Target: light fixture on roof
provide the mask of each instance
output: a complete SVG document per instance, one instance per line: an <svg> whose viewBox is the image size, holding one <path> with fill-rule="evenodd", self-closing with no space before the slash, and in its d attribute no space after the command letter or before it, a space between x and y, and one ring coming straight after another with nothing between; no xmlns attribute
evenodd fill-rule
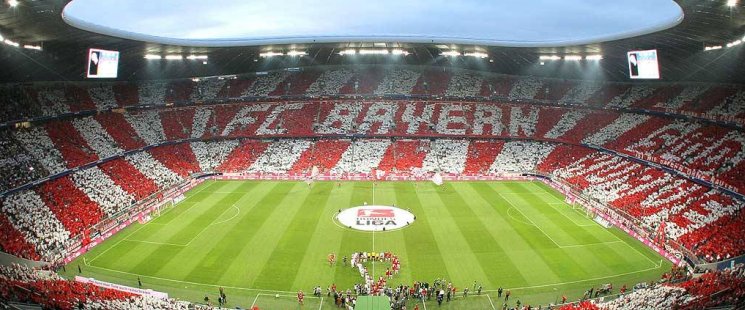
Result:
<svg viewBox="0 0 745 310"><path fill-rule="evenodd" d="M15 7L20 3L16 0L8 0L7 2L10 7Z"/></svg>
<svg viewBox="0 0 745 310"><path fill-rule="evenodd" d="M42 50L42 47L38 45L31 45L27 44L23 46L23 48L28 49L40 51Z"/></svg>
<svg viewBox="0 0 745 310"><path fill-rule="evenodd" d="M357 52L361 55L385 55L389 54L389 51L386 49L362 49Z"/></svg>
<svg viewBox="0 0 745 310"><path fill-rule="evenodd" d="M487 53L479 52L468 52L470 53L465 53L464 56L467 56L479 58L487 58L488 56L488 54Z"/></svg>
<svg viewBox="0 0 745 310"><path fill-rule="evenodd" d="M15 42L8 39L5 39L4 42L5 44L16 47L18 47L21 45L17 42Z"/></svg>
<svg viewBox="0 0 745 310"><path fill-rule="evenodd" d="M738 40L731 42L726 45L728 48L731 47L739 45L742 43L742 40Z"/></svg>
<svg viewBox="0 0 745 310"><path fill-rule="evenodd" d="M441 55L444 56L454 57L462 55L461 54L461 53L457 51L445 51L447 52L442 52Z"/></svg>
<svg viewBox="0 0 745 310"><path fill-rule="evenodd" d="M292 50L286 53L287 56L295 57L302 56L306 56L307 54L307 52L303 51Z"/></svg>
<svg viewBox="0 0 745 310"><path fill-rule="evenodd" d="M582 60L582 56L578 55L566 55L568 56L564 56L564 60L569 61L578 61Z"/></svg>
<svg viewBox="0 0 745 310"><path fill-rule="evenodd" d="M208 56L206 55L189 55L187 58L187 59L192 60L204 60L208 59Z"/></svg>
<svg viewBox="0 0 745 310"><path fill-rule="evenodd" d="M737 4L737 0L728 0L727 2L727 6L732 7L736 6Z"/></svg>
<svg viewBox="0 0 745 310"><path fill-rule="evenodd" d="M392 49L391 52L392 55L409 55L409 52L402 49Z"/></svg>
<svg viewBox="0 0 745 310"><path fill-rule="evenodd" d="M348 49L344 50L343 49L340 53L339 51L339 55L355 55L357 53L355 49Z"/></svg>
<svg viewBox="0 0 745 310"><path fill-rule="evenodd" d="M151 60L159 60L163 58L159 55L153 54L147 54L143 57L146 59Z"/></svg>
<svg viewBox="0 0 745 310"><path fill-rule="evenodd" d="M559 60L562 58L556 55L542 55L538 58L543 61L548 60Z"/></svg>
<svg viewBox="0 0 745 310"><path fill-rule="evenodd" d="M283 55L283 54L279 52L274 52L271 51L267 52L263 52L259 54L259 57L264 58L272 57L276 56L280 56Z"/></svg>
<svg viewBox="0 0 745 310"><path fill-rule="evenodd" d="M585 60L591 60L595 61L602 60L603 58L603 56L599 54L596 54L592 55L587 55L585 58Z"/></svg>

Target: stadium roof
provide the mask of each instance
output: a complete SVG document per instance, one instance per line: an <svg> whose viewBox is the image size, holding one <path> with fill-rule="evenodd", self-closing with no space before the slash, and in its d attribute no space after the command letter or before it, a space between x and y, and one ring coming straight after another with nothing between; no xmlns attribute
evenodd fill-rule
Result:
<svg viewBox="0 0 745 310"><path fill-rule="evenodd" d="M733 0L717 0L677 1L686 17L675 27L674 15L666 15L655 26L637 27L627 24L635 34L672 26L668 29L648 34L598 43L586 43L626 36L597 37L597 33L584 37L562 37L569 44L582 43L578 45L551 47L558 45L545 40L542 44L506 44L498 41L516 39L492 31L476 34L474 38L492 40L482 45L465 41L455 44L442 44L447 41L429 43L404 37L374 42L386 36L364 38L364 33L349 37L350 41L337 41L322 43L307 43L312 33L292 44L233 47L190 47L126 39L94 33L71 26L62 19L62 11L70 0L36 1L20 0L14 8L5 4L0 7L0 35L20 47L0 43L0 82L52 80L84 80L87 49L91 47L122 51L119 80L137 80L219 75L316 65L373 64L397 64L454 66L503 73L568 78L628 81L626 51L640 49L659 49L662 80L671 81L709 81L745 83L745 68L742 64L742 44L737 43L745 34L745 11L737 0L732 7L727 4ZM407 56L396 57L376 55L362 56L346 56L339 53L350 48L379 49L401 49L408 52ZM143 59L146 54L208 55L209 61L156 61ZM540 61L539 56L599 55L604 59L600 61ZM261 52L277 52L300 51L308 54L302 57L260 57ZM484 54L489 57L444 56L450 52ZM523 36L526 41L542 41L535 37ZM389 32L393 34L406 24L402 23ZM474 20L484 19L486 15L474 14ZM42 51L22 48L40 46ZM575 18L566 20L583 26ZM719 46L723 48L710 50L704 49ZM557 11L555 16L566 17Z"/></svg>
<svg viewBox="0 0 745 310"><path fill-rule="evenodd" d="M148 42L192 46L220 47L302 43L391 42L465 44L518 47L552 47L585 44L637 36L667 29L676 25L683 19L683 11L673 0L638 0L608 1L599 6L597 0L542 0L524 1L516 0L496 1L474 0L448 1L400 0L330 0L309 2L305 0L286 0L282 1L260 0L245 2L230 0L191 0L138 2L115 0L73 0L63 10L63 19L73 26L93 32Z"/></svg>

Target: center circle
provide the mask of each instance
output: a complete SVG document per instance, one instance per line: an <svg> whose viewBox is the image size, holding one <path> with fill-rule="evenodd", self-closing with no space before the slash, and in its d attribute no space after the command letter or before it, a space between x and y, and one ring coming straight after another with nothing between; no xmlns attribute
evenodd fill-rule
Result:
<svg viewBox="0 0 745 310"><path fill-rule="evenodd" d="M416 217L411 212L393 206L373 205L366 205L349 208L341 211L336 215L337 221L346 227L363 231L389 231L403 228L413 223Z"/></svg>

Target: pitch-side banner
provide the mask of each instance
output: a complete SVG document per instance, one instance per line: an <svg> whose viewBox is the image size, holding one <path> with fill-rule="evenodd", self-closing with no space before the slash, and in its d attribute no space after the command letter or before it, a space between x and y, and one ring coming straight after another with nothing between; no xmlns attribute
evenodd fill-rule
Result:
<svg viewBox="0 0 745 310"><path fill-rule="evenodd" d="M162 292L154 291L150 289L141 289L107 282L96 280L92 278L87 278L79 276L75 276L75 281L83 283L92 284L99 287L121 291L139 295L145 295L150 296L161 299L167 299L169 294Z"/></svg>

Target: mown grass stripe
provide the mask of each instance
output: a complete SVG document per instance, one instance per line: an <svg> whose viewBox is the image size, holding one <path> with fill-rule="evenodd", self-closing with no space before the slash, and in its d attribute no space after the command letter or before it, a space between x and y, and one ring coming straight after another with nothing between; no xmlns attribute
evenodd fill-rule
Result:
<svg viewBox="0 0 745 310"><path fill-rule="evenodd" d="M433 281L432 276L449 279L451 278L441 252L446 249L441 249L435 239L432 225L424 214L423 206L417 196L415 188L422 184L415 185L414 183L396 183L394 189L396 197L396 205L405 209L411 209L412 213L417 217L413 224L401 231L407 255L406 260L402 261L402 269L409 270L412 279L420 281Z"/></svg>
<svg viewBox="0 0 745 310"><path fill-rule="evenodd" d="M173 230L165 234L165 238L157 241L173 244L177 244L190 245L190 242L196 238L200 237L204 230L209 229L209 225L225 211L228 209L244 194L237 193L235 194L229 194L210 204L203 202L206 206L193 211L180 218L185 222L180 222L179 225L173 225L165 226L164 228ZM182 247L161 247L145 256L140 256L139 261L131 270L131 272L145 274L156 274L180 252L185 249ZM248 187L251 185L244 183L223 184L220 188L231 188ZM164 229L160 229L160 233L164 233ZM146 244L149 246L155 246L157 245Z"/></svg>
<svg viewBox="0 0 745 310"><path fill-rule="evenodd" d="M232 265L236 258L235 254L241 250L242 241L247 237L240 233L241 227L250 221L255 220L257 205L264 201L267 195L273 192L278 185L277 183L251 183L255 185L234 204L240 211L236 217L229 221L219 224L213 224L208 232L200 235L198 243L193 243L176 259L163 269L168 270L179 270L181 275L168 275L170 278L174 276L199 282L216 284L220 282L221 277L227 270L226 266ZM229 210L221 217L214 222L225 221L226 216L233 210ZM167 274L161 274L164 278Z"/></svg>
<svg viewBox="0 0 745 310"><path fill-rule="evenodd" d="M455 220L450 214L445 202L443 201L439 192L448 189L437 187L431 183L426 183L420 186L421 191L416 191L425 214L433 228L433 233L439 248L442 249L441 253L447 269L453 282L460 283L472 283L475 277L482 278L486 277L486 274L469 244L466 236L464 236Z"/></svg>
<svg viewBox="0 0 745 310"><path fill-rule="evenodd" d="M483 278L473 280L478 282L489 283L491 287L495 287L498 283L492 283L490 279L496 282L503 273L499 272L507 269L519 271L513 275L516 281L525 282L526 280L520 273L518 267L507 257L511 254L504 250L490 233L468 205L463 198L459 188L450 183L443 184L443 191L438 191L438 195L449 215L453 219L468 245L471 253L473 253L484 272ZM501 267L496 268L497 264Z"/></svg>
<svg viewBox="0 0 745 310"><path fill-rule="evenodd" d="M577 234L577 226L573 223L565 218L554 209L549 207L539 198L533 193L527 193L519 195L503 195L505 199L511 202L520 212L530 219L530 221L540 227L542 231L548 235L560 246L566 246L599 242L599 239L590 235L583 236ZM513 188L529 189L521 184L515 184Z"/></svg>
<svg viewBox="0 0 745 310"><path fill-rule="evenodd" d="M504 217L491 205L495 202L487 198L490 192L488 189L480 189L473 183L460 183L452 185L460 188L461 196L470 198L467 206L471 208L476 218L480 220L485 228L492 236L494 240L505 253L504 257L500 259L498 264L493 264L493 268L497 268L499 276L495 285L503 285L507 283L514 285L526 285L535 279L542 279L559 282L559 278L551 267L546 263L538 249L532 246L520 236L515 225L525 226L521 223L515 223L509 218ZM510 260L515 269L509 269L509 265L500 263L504 260ZM516 269L521 278L512 276Z"/></svg>
<svg viewBox="0 0 745 310"><path fill-rule="evenodd" d="M347 269L342 266L341 258L345 255L348 256L352 253L342 253L339 249L341 242L342 236L340 232L343 228L339 227L333 223L333 217L339 208L346 208L353 191L341 187L337 187L336 182L323 182L331 185L331 188L327 190L328 199L325 204L317 206L323 209L318 224L313 232L305 252L302 256L300 263L300 267L291 287L292 290L301 289L306 290L310 287L317 285L321 285L324 289L334 281L335 274L337 269ZM336 253L338 257L338 264L333 267L328 266L326 258L329 253ZM317 186L318 182L312 185Z"/></svg>
<svg viewBox="0 0 745 310"><path fill-rule="evenodd" d="M246 241L242 242L243 249L235 260L240 263L231 265L231 270L227 272L240 279L239 282L245 284L249 287L254 287L258 276L266 266L271 265L269 258L272 252L269 250L276 247L282 235L280 232L284 231L288 229L291 221L295 215L300 209L307 196L311 193L303 182L288 182L286 187L280 184L282 191L276 195L272 195L267 205L261 207L268 208L271 212L254 234L246 237Z"/></svg>
<svg viewBox="0 0 745 310"><path fill-rule="evenodd" d="M265 261L268 251L263 251L259 244L264 244L270 248L272 243L266 236L271 236L274 229L279 229L277 218L284 218L282 212L275 212L285 208L279 208L288 197L288 192L297 187L298 183L286 182L263 182L270 185L263 194L248 196L252 206L231 229L230 234L226 235L220 242L225 244L225 251L219 253L221 260L225 265L221 271L214 274L217 282L235 286L249 287L252 280L258 273L263 265L259 262ZM261 253L266 255L256 255Z"/></svg>
<svg viewBox="0 0 745 310"><path fill-rule="evenodd" d="M342 235L339 253L346 255L356 252L363 251L372 251L373 243L371 234L350 229L342 229ZM350 184L349 183L342 185L351 191L350 198L345 208L363 205L367 200L372 201L372 187L370 182L355 182ZM362 283L359 272L350 267L349 269L343 268L336 268L334 278L334 282L340 287L350 287L356 283Z"/></svg>
<svg viewBox="0 0 745 310"><path fill-rule="evenodd" d="M520 237L536 251L543 260L545 264L549 266L560 279L562 282L587 277L593 275L580 268L573 267L582 263L583 258L571 256L557 247L535 227L519 223L513 220L513 227ZM512 218L514 215L507 212L512 207L509 202L500 196L498 190L489 183L473 183L474 188L480 189L478 192L485 200L490 202L496 211L505 218ZM531 284L535 284L552 283L545 279L531 279Z"/></svg>
<svg viewBox="0 0 745 310"><path fill-rule="evenodd" d="M322 205L325 205L329 196L327 192L333 185L329 183L317 183L312 189L308 189L309 194L305 196L300 205L299 210L292 215L292 220L287 227L272 252L269 258L270 263L265 266L256 278L254 284L273 289L286 288L287 283L293 283L299 269L301 260L308 246L309 241L315 228L318 223L323 210Z"/></svg>

